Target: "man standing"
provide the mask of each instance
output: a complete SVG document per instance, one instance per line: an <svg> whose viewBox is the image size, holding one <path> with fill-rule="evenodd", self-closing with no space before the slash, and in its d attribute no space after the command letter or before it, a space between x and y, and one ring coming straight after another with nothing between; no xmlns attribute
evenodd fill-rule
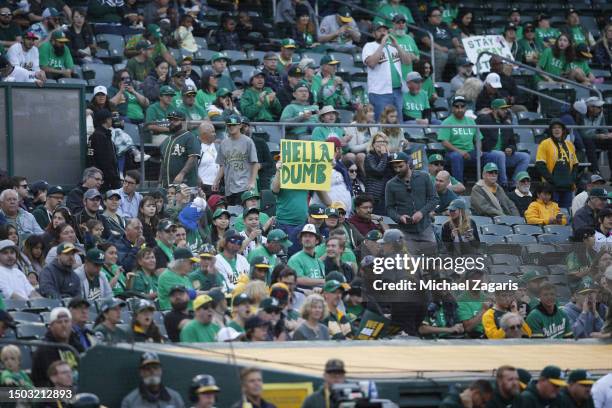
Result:
<svg viewBox="0 0 612 408"><path fill-rule="evenodd" d="M60 186L50 186L47 192L46 199L44 204L37 207L32 213L41 228L45 229L51 221L54 210L63 202L65 195L64 189Z"/></svg>
<svg viewBox="0 0 612 408"><path fill-rule="evenodd" d="M539 292L540 302L535 309L531 311L527 317L526 322L533 332L533 337L548 338L572 338L573 334L571 326L571 322L563 310L556 305L556 287L550 283L545 283L540 286Z"/></svg>
<svg viewBox="0 0 612 408"><path fill-rule="evenodd" d="M216 341L216 335L220 328L218 325L212 322L213 318L213 299L209 296L204 294L199 296L193 301L194 315L194 319L187 323L182 329L180 333L180 343L211 343Z"/></svg>
<svg viewBox="0 0 612 408"><path fill-rule="evenodd" d="M492 217L504 215L508 215L519 216L518 211L514 203L508 197L501 186L497 182L499 170L495 163L487 163L483 169L483 177L473 188L470 198L472 211L474 215L478 215Z"/></svg>
<svg viewBox="0 0 612 408"><path fill-rule="evenodd" d="M140 193L136 191L138 189L140 181L140 172L137 170L128 170L125 174L122 184L124 185L117 191L120 197L120 205L117 212L120 217L129 218L134 218L138 216L138 207L143 197Z"/></svg>
<svg viewBox="0 0 612 408"><path fill-rule="evenodd" d="M5 239L0 242L0 291L4 299L26 300L32 298L36 298L40 296L28 281L23 271L19 270L16 265L17 259L17 248L11 240Z"/></svg>
<svg viewBox="0 0 612 408"><path fill-rule="evenodd" d="M391 164L396 174L387 184L385 188L385 198L387 214L394 220L405 235L405 239L409 245L409 250L425 250L436 241L433 229L429 215L439 203L439 199L427 174L419 171L413 171L410 157L402 152L392 154Z"/></svg>
<svg viewBox="0 0 612 408"><path fill-rule="evenodd" d="M147 108L145 120L147 130L152 133L152 142L156 145L161 145L166 139L171 131L169 122L167 120L167 114L169 113L173 97L176 95L175 89L167 85L160 86L159 95L159 101L152 104Z"/></svg>
<svg viewBox="0 0 612 408"><path fill-rule="evenodd" d="M72 70L74 66L73 60L69 49L65 44L69 41L64 32L60 30L58 31L54 31L51 35L51 41L43 43L39 48L39 58L40 68L45 72L47 77L52 79L69 78L72 76Z"/></svg>
<svg viewBox="0 0 612 408"><path fill-rule="evenodd" d="M398 43L394 36L389 36L387 26L382 22L375 25L374 30L375 41L364 44L362 52L362 59L367 67L368 79L368 93L369 101L374 107L376 121L378 121L382 112L387 105L394 105L398 113L398 123L403 123L402 112L403 99L402 92L405 88L402 77L402 64L411 64L413 59L412 54L407 53Z"/></svg>
<svg viewBox="0 0 612 408"><path fill-rule="evenodd" d="M74 297L81 294L81 281L74 271L73 268L75 261L74 254L80 251L71 243L62 243L57 248L57 258L50 264L46 265L44 269L40 272L39 279L40 283L39 288L42 296L49 298L60 299L64 297Z"/></svg>
<svg viewBox="0 0 612 408"><path fill-rule="evenodd" d="M518 406L528 408L546 407L553 403L555 403L561 388L567 386L563 373L559 367L550 365L545 367L542 371L537 381L532 381L523 392L519 398Z"/></svg>
<svg viewBox="0 0 612 408"><path fill-rule="evenodd" d="M101 109L94 113L94 121L95 129L94 133L90 136L88 146L88 164L99 168L102 172L105 181L101 187L103 191L119 188L121 183L117 158L117 151L113 142L111 130L113 121L111 112L106 109Z"/></svg>
<svg viewBox="0 0 612 408"><path fill-rule="evenodd" d="M325 267L323 263L315 254L315 249L321 240L321 236L313 224L306 224L298 235L298 237L302 246L302 250L292 255L288 262L288 266L296 271L298 277L297 281L298 285L312 287L316 286L321 287L325 282Z"/></svg>
<svg viewBox="0 0 612 408"><path fill-rule="evenodd" d="M530 190L530 182L531 180L529 174L525 171L516 174L514 178L516 184L516 188L508 194L508 198L514 203L518 210L519 216L523 217L525 212L529 206L534 200L533 196Z"/></svg>
<svg viewBox="0 0 612 408"><path fill-rule="evenodd" d="M76 187L70 191L66 200L66 206L71 210L72 214L76 214L82 211L84 203L83 198L85 192L91 189L99 190L101 187L104 180L101 170L95 167L88 167L83 171L82 184Z"/></svg>
<svg viewBox="0 0 612 408"><path fill-rule="evenodd" d="M154 47L147 39L142 39L136 43L134 49L136 54L128 60L126 67L131 79L135 82L135 85L139 85L143 82L150 71L154 69L156 65L151 56L152 51Z"/></svg>
<svg viewBox="0 0 612 408"><path fill-rule="evenodd" d="M395 14L392 19L393 29L392 34L396 39L401 48L411 55L412 59L411 64L406 64L402 63L402 76L405 78L408 73L413 71L413 64L419 60L420 55L420 51L412 35L407 31L406 25L407 19L412 20L412 16L406 17L403 13ZM407 21L412 25L415 21ZM410 13L409 8L404 9ZM392 0L396 2L400 0Z"/></svg>
<svg viewBox="0 0 612 408"><path fill-rule="evenodd" d="M10 63L14 66L20 67L35 73L40 71L39 54L38 47L35 46L35 42L40 38L34 33L30 31L25 34L22 43L16 42L8 49L6 56Z"/></svg>
<svg viewBox="0 0 612 408"><path fill-rule="evenodd" d="M32 214L26 211L19 206L19 199L17 191L10 189L0 192L0 215L3 215L7 222L16 227L19 237L21 241L25 240L30 234L42 234L43 231Z"/></svg>
<svg viewBox="0 0 612 408"><path fill-rule="evenodd" d="M121 408L138 408L150 406L183 408L185 406L181 396L177 391L167 387L162 384L162 369L161 362L157 354L152 352L145 352L140 359L139 371L141 380L139 386L124 397L121 404Z"/></svg>
<svg viewBox="0 0 612 408"><path fill-rule="evenodd" d="M92 248L87 252L84 264L75 270L75 273L79 278L81 282L81 296L88 301L97 301L101 299L105 299L113 296L113 293L105 273L100 273L105 260L104 252L96 248Z"/></svg>
<svg viewBox="0 0 612 408"><path fill-rule="evenodd" d="M246 406L249 406L261 408L276 408L276 406L266 401L262 398L263 390L263 382L262 373L258 368L252 367L242 368L240 375L240 379L242 395L240 400L231 406L231 408L242 408Z"/></svg>
<svg viewBox="0 0 612 408"><path fill-rule="evenodd" d="M217 163L220 167L213 185L213 191L219 191L219 185L222 178L225 178L225 194L228 204L232 205L236 205L240 203L240 197L243 192L253 190L256 184L256 178L260 167L257 156L254 141L241 133L241 120L239 116L235 115L230 115L226 120L226 125L229 137L223 140L219 147L217 155Z"/></svg>
<svg viewBox="0 0 612 408"><path fill-rule="evenodd" d="M278 119L283 109L276 95L276 91L272 88L265 86L265 73L258 70L254 70L249 81L250 87L245 90L240 101L240 108L244 115L248 117L251 121L264 122L274 121Z"/></svg>
<svg viewBox="0 0 612 408"><path fill-rule="evenodd" d="M513 187L515 178L518 173L526 172L530 161L530 154L523 152L517 152L516 139L513 129L509 128L483 128L481 131L483 135L482 147L482 151L488 153L497 157L497 161L499 168L499 179L500 183L504 188L508 186ZM486 114L482 114L477 117L476 123L482 125L507 125L511 124L509 111L510 105L508 105L504 99L494 99L491 103L491 112ZM513 177L509 179L507 172L508 167L514 168L514 172Z"/></svg>
<svg viewBox="0 0 612 408"><path fill-rule="evenodd" d="M331 389L333 385L345 383L345 375L346 373L343 361L338 359L330 359L325 363L324 380L323 385L315 392L307 397L302 404L302 408L317 408L330 406L330 401Z"/></svg>
<svg viewBox="0 0 612 408"><path fill-rule="evenodd" d="M160 148L163 157L162 161L160 174L162 186L166 188L171 184L186 184L191 187L198 187L197 164L201 148L198 140L194 134L184 129L185 113L178 111L173 111L167 114L167 118L170 122L169 130L172 135L161 143Z"/></svg>

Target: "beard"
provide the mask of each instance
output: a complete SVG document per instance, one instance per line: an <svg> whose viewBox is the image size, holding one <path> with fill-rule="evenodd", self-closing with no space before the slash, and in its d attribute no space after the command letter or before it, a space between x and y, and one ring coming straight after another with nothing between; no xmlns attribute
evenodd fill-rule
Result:
<svg viewBox="0 0 612 408"><path fill-rule="evenodd" d="M517 188L523 194L528 194L530 191L530 185L525 185L519 184Z"/></svg>
<svg viewBox="0 0 612 408"><path fill-rule="evenodd" d="M171 305L173 310L181 312L181 311L185 311L187 309L188 303L187 301L178 301L180 302L172 303L172 305Z"/></svg>
<svg viewBox="0 0 612 408"><path fill-rule="evenodd" d="M395 29L394 32L397 36L405 36L406 34L406 29Z"/></svg>
<svg viewBox="0 0 612 408"><path fill-rule="evenodd" d="M170 125L169 130L171 131L169 132L175 133L181 130L182 128L182 124L177 124L175 125Z"/></svg>
<svg viewBox="0 0 612 408"><path fill-rule="evenodd" d="M64 45L63 44L61 45L54 45L53 47L55 56L63 56L65 51Z"/></svg>

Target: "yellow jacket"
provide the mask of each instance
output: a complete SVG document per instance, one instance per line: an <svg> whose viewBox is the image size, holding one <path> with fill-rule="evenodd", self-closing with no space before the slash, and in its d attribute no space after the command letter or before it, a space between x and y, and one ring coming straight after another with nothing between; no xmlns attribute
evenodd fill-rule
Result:
<svg viewBox="0 0 612 408"><path fill-rule="evenodd" d="M491 308L485 312L482 317L482 324L484 329L485 335L488 339L505 339L505 333L503 329L499 327L498 323L502 316L509 312L496 310L495 308ZM524 322L522 326L522 331L527 337L531 337L532 332L529 326Z"/></svg>
<svg viewBox="0 0 612 408"><path fill-rule="evenodd" d="M578 162L574 145L571 141L565 141L569 154L569 158L564 149L558 149L557 147L551 138L547 138L540 143L537 150L536 158L536 162L544 162L549 172L552 173L555 166L560 157L564 159L568 162L571 170Z"/></svg>
<svg viewBox="0 0 612 408"><path fill-rule="evenodd" d="M526 220L528 224L539 225L548 225L551 217L556 217L560 213L560 209L557 203L552 201L545 205L542 200L538 199L532 202L527 209L524 214ZM562 220L562 225L567 225L567 220L565 215Z"/></svg>

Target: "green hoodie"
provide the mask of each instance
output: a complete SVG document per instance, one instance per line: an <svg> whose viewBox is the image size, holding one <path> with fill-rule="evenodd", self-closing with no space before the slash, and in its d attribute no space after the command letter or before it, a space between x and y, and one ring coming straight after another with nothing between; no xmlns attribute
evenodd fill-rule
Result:
<svg viewBox="0 0 612 408"><path fill-rule="evenodd" d="M277 97L271 104L266 96L262 103L259 99L262 92L269 93L273 92L271 88L266 87L259 91L252 87L245 90L241 98L240 105L240 111L252 121L269 122L275 121L282 111L282 107Z"/></svg>

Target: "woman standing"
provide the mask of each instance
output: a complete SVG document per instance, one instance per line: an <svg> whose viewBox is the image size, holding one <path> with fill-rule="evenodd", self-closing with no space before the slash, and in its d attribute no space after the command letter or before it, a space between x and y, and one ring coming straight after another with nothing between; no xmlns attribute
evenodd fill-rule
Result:
<svg viewBox="0 0 612 408"><path fill-rule="evenodd" d="M365 181L366 191L374 197L374 214L386 214L384 195L386 182L395 175L389 163L389 156L388 139L386 134L379 132L374 136L368 149L368 153L365 160L365 170L366 177Z"/></svg>
<svg viewBox="0 0 612 408"><path fill-rule="evenodd" d="M329 340L330 336L327 326L321 323L329 314L326 303L321 295L317 294L310 294L305 300L301 309L301 317L305 320L302 324L298 326L293 335L292 339L296 341L303 340Z"/></svg>

